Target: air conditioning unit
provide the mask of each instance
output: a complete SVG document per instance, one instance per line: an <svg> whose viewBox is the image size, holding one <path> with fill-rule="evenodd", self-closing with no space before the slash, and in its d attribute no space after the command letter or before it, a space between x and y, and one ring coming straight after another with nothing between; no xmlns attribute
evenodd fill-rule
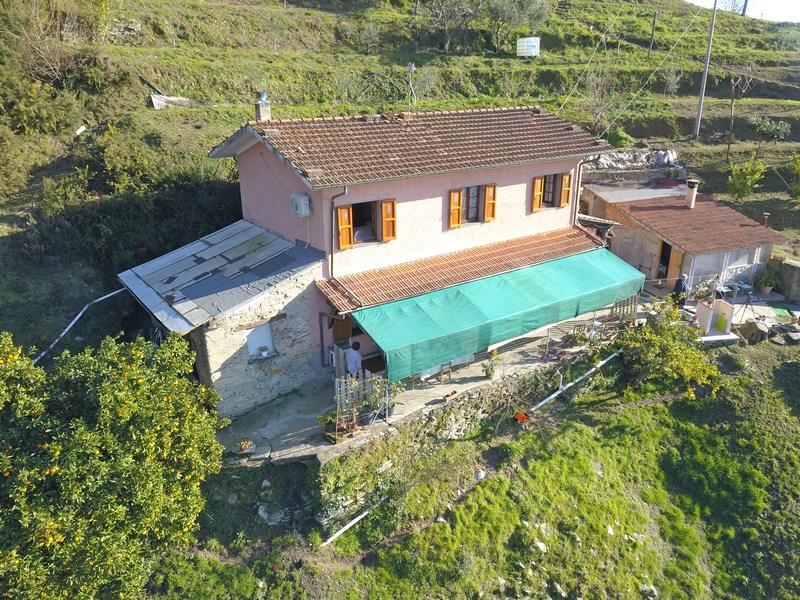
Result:
<svg viewBox="0 0 800 600"><path fill-rule="evenodd" d="M311 213L311 202L309 196L304 194L299 194L293 193L291 196L291 205L292 213L300 217L308 217Z"/></svg>

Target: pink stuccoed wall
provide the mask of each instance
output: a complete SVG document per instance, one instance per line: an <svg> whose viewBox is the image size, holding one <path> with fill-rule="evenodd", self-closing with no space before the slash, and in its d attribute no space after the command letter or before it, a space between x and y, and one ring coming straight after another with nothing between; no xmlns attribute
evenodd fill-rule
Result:
<svg viewBox="0 0 800 600"><path fill-rule="evenodd" d="M531 165L423 177L349 187L347 195L335 199L335 206L386 199L396 199L397 239L386 242L364 243L343 251L338 250L338 232L332 232L332 197L343 192L342 188L311 191L296 174L265 146L257 144L238 156L243 215L246 220L253 222L290 240L308 241L313 247L330 252L333 233L333 256L323 268L324 277L336 276L403 263L408 261L566 227L570 225L575 207L575 190L578 185L578 159L570 159ZM496 220L486 223L470 223L453 230L449 230L449 190L483 184L497 184ZM573 192L570 206L563 208L544 208L535 214L530 212L532 181L535 176L573 171ZM307 193L312 199L312 215L308 220L291 214L290 193Z"/></svg>
<svg viewBox="0 0 800 600"><path fill-rule="evenodd" d="M237 161L240 175L240 188L244 220L254 223L291 241L300 240L322 250L326 249L323 222L322 192L311 191L294 171L269 149L259 142L237 157ZM307 194L311 199L312 209L310 218L302 218L292 214L290 199L292 193Z"/></svg>

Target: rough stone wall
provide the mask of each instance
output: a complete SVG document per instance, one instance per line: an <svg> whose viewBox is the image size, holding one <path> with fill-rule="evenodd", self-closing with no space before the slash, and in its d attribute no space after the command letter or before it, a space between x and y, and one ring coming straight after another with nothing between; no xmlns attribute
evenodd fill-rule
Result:
<svg viewBox="0 0 800 600"><path fill-rule="evenodd" d="M222 397L218 408L221 416L229 418L240 415L324 374L319 357L319 334L315 326L317 319L312 309L319 304L315 296L321 294L312 282L321 276L321 263L294 274L290 279L279 284L256 300L233 314L213 320L203 330L203 341L206 348L210 383ZM252 360L247 345L247 335L251 328L242 327L270 319L274 346L277 355L262 359Z"/></svg>
<svg viewBox="0 0 800 600"><path fill-rule="evenodd" d="M364 500L379 486L382 479L388 476L408 479L403 469L416 467L416 461L403 461L406 456L419 456L438 451L443 441L460 439L472 433L490 416L508 408L518 401L521 393L530 394L543 380L527 375L516 375L472 389L443 404L420 411L395 424L380 436L359 447L354 447L344 454L327 462L319 468L319 512L316 518L328 531L332 531L347 522L359 509Z"/></svg>

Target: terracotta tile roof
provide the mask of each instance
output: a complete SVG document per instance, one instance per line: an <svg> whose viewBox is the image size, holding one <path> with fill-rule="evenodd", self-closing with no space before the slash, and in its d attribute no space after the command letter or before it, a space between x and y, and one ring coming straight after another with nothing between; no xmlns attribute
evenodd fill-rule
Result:
<svg viewBox="0 0 800 600"><path fill-rule="evenodd" d="M596 248L602 244L599 239L583 229L575 227L501 242L400 264L395 266L342 276L329 280L316 280L318 287L338 311L345 312L415 296L462 283L561 258Z"/></svg>
<svg viewBox="0 0 800 600"><path fill-rule="evenodd" d="M614 203L613 206L627 214L635 221L654 232L673 245L694 256L755 247L768 244L778 244L787 242L780 234L762 225L731 208L703 194L698 194L694 209L686 208L684 195Z"/></svg>
<svg viewBox="0 0 800 600"><path fill-rule="evenodd" d="M609 145L539 107L516 107L437 112L412 113L410 126L406 125L405 113L393 114L305 119L291 119L251 122L243 128L255 133L287 160L316 188L350 185L450 172L500 167L595 154L612 150ZM241 131L210 152L215 157L234 155L233 141L241 137Z"/></svg>

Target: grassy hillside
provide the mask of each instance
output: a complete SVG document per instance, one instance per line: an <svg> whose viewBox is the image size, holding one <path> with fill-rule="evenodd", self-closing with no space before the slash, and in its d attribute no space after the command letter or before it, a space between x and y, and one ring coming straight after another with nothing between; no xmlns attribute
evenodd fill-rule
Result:
<svg viewBox="0 0 800 600"><path fill-rule="evenodd" d="M766 147L770 164L784 164L798 149L800 26L764 22L724 12L719 14L701 143L688 146L710 12L676 0L632 3L571 2L567 11L553 12L538 32L542 38L542 57L528 61L491 48L488 19L483 15L455 33L450 54L441 53L441 31L431 23L423 1L418 15L410 2L371 3L171 0L159 3L130 0L51 2L53 13L34 12L29 3L13 0L2 5L0 34L8 50L0 59L0 143L5 159L0 166L0 305L3 328L13 331L21 343L44 346L83 304L116 286L115 273L160 254L237 218L236 172L231 163L206 160L205 153L251 115L255 91L267 89L277 117L401 110L405 103L405 65L416 62L417 110L540 103L583 125L622 127L642 144L677 145L707 182L706 191L724 192L727 168L719 135L727 126L727 77L747 60L758 72L758 84L738 104L734 161L748 159L754 134L742 125L747 114L763 114L789 121L794 129L789 141ZM109 322L92 324L94 310L76 333L75 347L98 338L132 311L122 299ZM147 97L155 91L202 101L193 107L153 111ZM775 175L765 187L776 201L789 201L789 195ZM659 10L652 55L648 57L653 11ZM605 100L597 100L597 81L605 81ZM523 25L511 37L528 34ZM141 327L129 320L127 330ZM789 238L799 237L789 225Z"/></svg>
<svg viewBox="0 0 800 600"><path fill-rule="evenodd" d="M564 398L535 417L533 427L523 432L510 416L494 417L480 430L460 441L420 440L413 457L392 451L390 442L369 449L391 459L394 466L369 502L387 494L391 499L325 549L305 507L303 472L296 466L226 471L208 483L209 504L201 520L200 543L190 552L172 554L156 571L149 588L153 598L206 598L211 597L254 598L262 589L271 598L459 598L489 597L556 598L653 597L652 587L663 598L791 599L800 596L798 544L800 537L798 466L800 381L800 350L768 344L720 351L714 359L726 376L717 398L706 395L688 401L678 389L653 384L628 389L613 363L571 399ZM525 407L558 383L554 377L521 389L515 404ZM287 515L286 523L266 527L253 508L258 502ZM352 465L343 464L339 476L346 481L360 460L355 456ZM584 371L585 362L567 367L567 379ZM264 477L273 484L266 493L261 483ZM488 475L478 483L474 474L480 470Z"/></svg>

